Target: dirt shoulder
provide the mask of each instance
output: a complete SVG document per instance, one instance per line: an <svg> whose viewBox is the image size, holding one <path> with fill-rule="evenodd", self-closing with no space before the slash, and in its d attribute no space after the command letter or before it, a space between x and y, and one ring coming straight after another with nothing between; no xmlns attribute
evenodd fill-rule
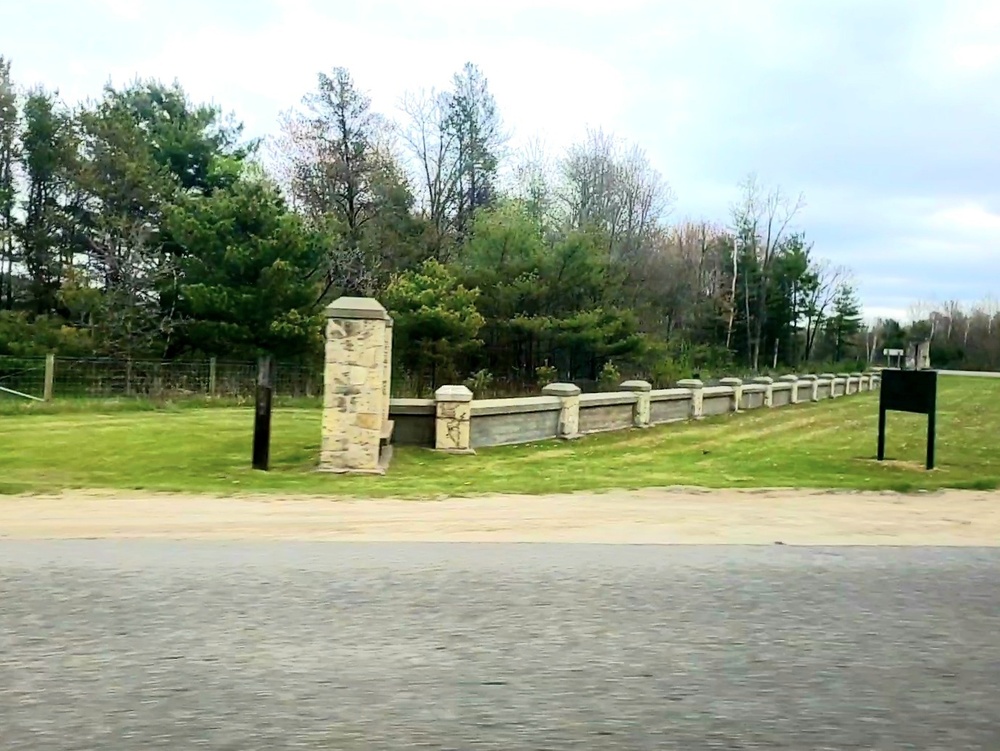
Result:
<svg viewBox="0 0 1000 751"><path fill-rule="evenodd" d="M949 491L904 495L885 493L841 493L785 490L721 491L669 489L539 497L499 496L435 501L345 500L284 496L217 498L200 496L75 492L43 497L0 497L0 539L147 538L366 541L452 541L609 543L630 544L748 544L851 545L1000 545L1000 492Z"/></svg>

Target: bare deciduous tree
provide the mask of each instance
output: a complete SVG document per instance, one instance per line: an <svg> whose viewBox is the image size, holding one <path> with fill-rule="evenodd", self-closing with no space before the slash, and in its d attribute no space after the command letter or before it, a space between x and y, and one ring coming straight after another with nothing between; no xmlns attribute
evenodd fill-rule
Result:
<svg viewBox="0 0 1000 751"><path fill-rule="evenodd" d="M805 205L804 196L800 194L793 199L786 195L780 187L766 188L759 182L756 174L751 174L741 184L742 195L732 209L733 224L736 236L741 240L741 253L748 252L754 257L759 270L755 293L756 309L753 314L747 309L748 338L750 345L751 367L756 370L759 366L762 333L766 320L771 267L777 250L796 215ZM750 304L749 287L745 295L746 305ZM743 278L749 285L749 275L744 273ZM738 274L738 267L734 261L734 274Z"/></svg>
<svg viewBox="0 0 1000 751"><path fill-rule="evenodd" d="M449 230L454 229L454 219L459 201L461 169L456 159L456 134L449 124L451 94L432 90L405 95L400 107L406 117L401 133L412 164L412 170L419 186L420 207L436 231L435 250L440 260L443 241Z"/></svg>

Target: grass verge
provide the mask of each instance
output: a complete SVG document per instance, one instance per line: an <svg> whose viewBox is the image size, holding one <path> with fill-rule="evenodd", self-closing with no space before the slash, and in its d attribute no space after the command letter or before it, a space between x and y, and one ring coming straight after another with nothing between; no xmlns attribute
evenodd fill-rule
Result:
<svg viewBox="0 0 1000 751"><path fill-rule="evenodd" d="M925 417L896 413L888 415L887 462L875 462L877 395L867 394L774 410L761 410L699 422L592 436L571 443L551 442L483 450L476 456L446 456L415 448L398 448L389 474L383 478L331 476L314 472L319 447L320 411L314 407L288 406L274 411L271 473L254 472L249 468L253 415L249 407L139 409L135 406L61 410L55 407L0 414L0 493L47 492L68 489L124 489L220 494L274 492L347 497L433 498L498 492L532 494L686 485L709 487L781 487L908 491L946 487L984 489L1000 487L1000 381L957 377L940 381L936 471L923 470Z"/></svg>

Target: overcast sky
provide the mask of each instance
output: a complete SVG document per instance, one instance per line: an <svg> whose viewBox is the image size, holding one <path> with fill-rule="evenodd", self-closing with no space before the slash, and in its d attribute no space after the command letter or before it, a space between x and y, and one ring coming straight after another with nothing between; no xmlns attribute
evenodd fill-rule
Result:
<svg viewBox="0 0 1000 751"><path fill-rule="evenodd" d="M1000 290L1000 0L325 0L8 0L3 3L0 53L12 58L18 82L57 88L67 102L98 95L104 82L124 83L138 75L178 81L199 101L213 101L243 119L251 136L273 133L278 112L297 104L322 69L345 65L379 110L392 115L404 91L445 85L467 59L480 65L517 140L540 137L554 152L582 136L586 127L602 127L641 145L677 194L673 216L726 221L741 178L753 170L763 182L805 195L807 205L797 219L822 257L853 267L867 314L903 316L916 300L973 302Z"/></svg>

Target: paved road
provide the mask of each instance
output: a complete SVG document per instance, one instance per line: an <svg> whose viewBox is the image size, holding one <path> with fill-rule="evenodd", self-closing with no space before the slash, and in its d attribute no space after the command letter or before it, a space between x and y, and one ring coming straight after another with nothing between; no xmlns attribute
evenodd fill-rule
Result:
<svg viewBox="0 0 1000 751"><path fill-rule="evenodd" d="M0 748L5 751L71 749L459 749L921 749L1000 749L1000 549L721 547L283 543L76 542L0 542Z"/></svg>

